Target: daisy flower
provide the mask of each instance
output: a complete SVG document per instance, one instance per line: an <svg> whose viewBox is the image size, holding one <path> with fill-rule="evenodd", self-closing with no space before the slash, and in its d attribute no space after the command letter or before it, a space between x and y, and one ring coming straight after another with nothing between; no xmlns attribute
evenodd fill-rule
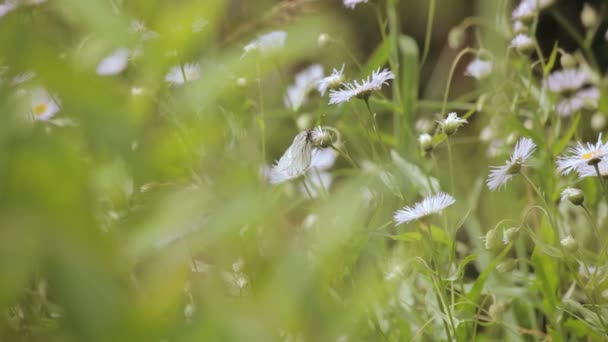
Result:
<svg viewBox="0 0 608 342"><path fill-rule="evenodd" d="M284 47L287 36L287 33L284 31L273 31L259 36L244 47L244 53L242 57L253 51L258 51L262 53L269 53L280 48Z"/></svg>
<svg viewBox="0 0 608 342"><path fill-rule="evenodd" d="M515 175L520 172L522 166L523 166L527 159L529 159L536 148L536 146L532 140L528 138L521 138L516 145L510 160L506 161L506 164L502 166L492 166L487 183L488 188L492 191L496 191L499 187L503 186Z"/></svg>
<svg viewBox="0 0 608 342"><path fill-rule="evenodd" d="M315 64L298 73L295 77L295 83L287 88L287 93L284 98L284 102L286 107L296 111L308 101L308 95L323 77L323 65Z"/></svg>
<svg viewBox="0 0 608 342"><path fill-rule="evenodd" d="M556 71L550 74L547 79L547 85L550 91L561 94L570 94L576 91L582 87L587 81L587 76L585 72L579 69L567 69L563 70Z"/></svg>
<svg viewBox="0 0 608 342"><path fill-rule="evenodd" d="M166 74L165 79L170 84L178 86L182 85L187 82L198 80L200 77L200 65L197 63L193 63L189 64L186 64L182 67L178 65L171 68L169 72Z"/></svg>
<svg viewBox="0 0 608 342"><path fill-rule="evenodd" d="M472 62L468 64L464 75L473 77L478 80L480 80L488 76L492 72L493 66L493 62L485 60L479 58L475 58Z"/></svg>
<svg viewBox="0 0 608 342"><path fill-rule="evenodd" d="M562 201L567 200L571 202L572 204L577 205L582 205L584 201L584 194L581 189L573 188L566 188L561 192L560 197Z"/></svg>
<svg viewBox="0 0 608 342"><path fill-rule="evenodd" d="M564 117L569 116L583 109L593 110L597 109L599 102L599 97L600 95L598 87L592 87L584 89L578 91L572 95L563 99L557 103L555 109L557 113Z"/></svg>
<svg viewBox="0 0 608 342"><path fill-rule="evenodd" d="M344 89L330 91L330 99L329 104L335 104L347 102L353 97L355 97L367 100L373 91L381 89L382 85L388 84L388 80L394 79L396 77L388 68L381 71L379 67L371 76L361 82L355 81L352 83L343 83Z"/></svg>
<svg viewBox="0 0 608 342"><path fill-rule="evenodd" d="M558 157L557 168L561 174L566 175L573 171L581 172L581 170L585 170L584 166L589 166L593 167L599 164L606 155L608 155L608 144L602 143L601 138L601 132L595 145L588 143L584 145L579 142L577 146L569 148L568 151L571 155Z"/></svg>
<svg viewBox="0 0 608 342"><path fill-rule="evenodd" d="M120 48L115 51L110 55L104 58L97 66L96 73L103 76L112 75L116 75L122 72L127 66L130 54L130 50L126 48Z"/></svg>
<svg viewBox="0 0 608 342"><path fill-rule="evenodd" d="M519 33L511 40L510 47L512 47L520 51L525 51L529 50L533 48L535 43L534 39L527 35L523 33Z"/></svg>
<svg viewBox="0 0 608 342"><path fill-rule="evenodd" d="M45 88L38 88L33 90L31 94L31 113L34 119L40 121L46 121L52 118L60 109L59 105L48 92Z"/></svg>
<svg viewBox="0 0 608 342"><path fill-rule="evenodd" d="M468 122L466 119L459 118L455 112L451 112L453 113L449 113L447 118L443 121L438 122L440 125L444 133L449 136L455 133L459 127Z"/></svg>
<svg viewBox="0 0 608 342"><path fill-rule="evenodd" d="M270 183L277 184L300 177L306 173L310 167L312 156L312 131L301 131L294 139L292 143L279 160L274 165L269 172L268 176Z"/></svg>
<svg viewBox="0 0 608 342"><path fill-rule="evenodd" d="M407 207L407 206L402 209L398 210L394 213L394 220L397 226L398 225L420 219L433 214L439 213L451 205L455 203L455 199L451 195L441 192L434 195L426 197L422 201L417 203L413 206Z"/></svg>
<svg viewBox="0 0 608 342"><path fill-rule="evenodd" d="M344 0L343 3L346 8L353 9L359 4L368 2L368 0Z"/></svg>
<svg viewBox="0 0 608 342"><path fill-rule="evenodd" d="M598 175L598 173L593 165L581 165L577 170L577 172L580 178L589 177L594 177ZM597 166L599 171L600 176L603 177L607 177L608 175L608 158L604 158Z"/></svg>
<svg viewBox="0 0 608 342"><path fill-rule="evenodd" d="M324 96L327 90L337 88L343 81L343 72L346 65L343 64L340 70L334 68L331 75L323 78L317 82L317 89L322 96Z"/></svg>

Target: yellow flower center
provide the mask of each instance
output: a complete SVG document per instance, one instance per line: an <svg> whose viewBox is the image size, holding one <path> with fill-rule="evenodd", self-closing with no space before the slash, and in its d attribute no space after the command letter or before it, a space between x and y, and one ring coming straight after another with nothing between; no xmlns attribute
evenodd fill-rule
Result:
<svg viewBox="0 0 608 342"><path fill-rule="evenodd" d="M581 155L582 159L587 160L591 159L595 156L595 152L591 152L584 154L582 156Z"/></svg>
<svg viewBox="0 0 608 342"><path fill-rule="evenodd" d="M32 109L32 113L36 116L39 116L43 114L47 111L48 107L49 106L45 103L35 105Z"/></svg>

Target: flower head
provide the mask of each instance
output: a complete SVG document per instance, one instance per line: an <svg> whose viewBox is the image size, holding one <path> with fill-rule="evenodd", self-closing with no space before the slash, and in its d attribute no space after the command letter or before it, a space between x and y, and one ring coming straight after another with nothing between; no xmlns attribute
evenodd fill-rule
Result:
<svg viewBox="0 0 608 342"><path fill-rule="evenodd" d="M281 48L285 45L287 34L285 31L273 31L259 36L244 47L244 52L243 57L253 51L257 51L264 54L272 52Z"/></svg>
<svg viewBox="0 0 608 342"><path fill-rule="evenodd" d="M423 133L418 137L418 141L422 150L425 152L430 152L433 148L432 136L426 133Z"/></svg>
<svg viewBox="0 0 608 342"><path fill-rule="evenodd" d="M366 100L371 95L372 91L381 89L382 85L388 84L388 80L394 79L396 77L388 68L381 71L379 67L371 76L361 82L355 81L351 83L343 83L344 89L330 91L330 99L329 104L335 104L347 102L353 97L357 97Z"/></svg>
<svg viewBox="0 0 608 342"><path fill-rule="evenodd" d="M269 180L272 184L278 184L288 180L297 178L305 174L310 167L312 158L313 136L312 131L307 130L298 133L289 147L282 156L271 169L268 176Z"/></svg>
<svg viewBox="0 0 608 342"><path fill-rule="evenodd" d="M466 119L463 119L458 117L457 113L453 112L448 114L448 116L444 121L438 122L446 135L451 135L455 133L459 127L468 122Z"/></svg>
<svg viewBox="0 0 608 342"><path fill-rule="evenodd" d="M285 106L295 111L296 111L308 101L308 95L310 92L316 85L319 80L323 78L323 67L318 64L314 64L295 75L295 83L287 88L287 93L284 98Z"/></svg>
<svg viewBox="0 0 608 342"><path fill-rule="evenodd" d="M492 72L493 66L493 62L485 60L479 58L475 58L472 62L468 64L464 75L473 77L478 80L480 80L488 76Z"/></svg>
<svg viewBox="0 0 608 342"><path fill-rule="evenodd" d="M579 89L588 81L587 76L585 72L579 69L566 69L562 70L556 71L550 74L547 80L547 84L550 90L555 93L567 94L571 94Z"/></svg>
<svg viewBox="0 0 608 342"><path fill-rule="evenodd" d="M537 147L532 140L528 138L520 138L516 145L510 160L507 160L505 165L501 166L492 166L487 183L488 188L492 191L496 191L500 187L505 185L511 178L519 172L524 164L531 156Z"/></svg>
<svg viewBox="0 0 608 342"><path fill-rule="evenodd" d="M422 201L417 203L412 207L404 207L403 209L397 210L394 214L394 221L398 225L423 218L432 214L439 213L449 206L455 203L455 199L451 195L441 192L434 195L426 197Z"/></svg>
<svg viewBox="0 0 608 342"><path fill-rule="evenodd" d="M8 0L1 4L0 5L0 17L1 17L12 11L17 8L18 3L14 0Z"/></svg>
<svg viewBox="0 0 608 342"><path fill-rule="evenodd" d="M601 138L601 132L595 145L588 143L584 145L579 142L577 146L569 148L568 151L571 155L567 156L559 156L557 163L557 170L564 175L566 175L573 171L576 171L580 173L584 170L589 171L584 167L589 166L594 167L594 165L598 165L608 153L608 144L602 143Z"/></svg>
<svg viewBox="0 0 608 342"><path fill-rule="evenodd" d="M367 0L343 0L343 3L346 8L353 9L359 4L362 3L366 3L369 1Z"/></svg>
<svg viewBox="0 0 608 342"><path fill-rule="evenodd" d="M529 36L528 35L523 33L519 33L511 40L510 47L512 47L520 51L527 51L533 48L535 43L534 39Z"/></svg>
<svg viewBox="0 0 608 342"><path fill-rule="evenodd" d="M523 1L513 10L512 15L512 19L515 20L523 21L527 21L533 18L536 12L536 6L528 1Z"/></svg>
<svg viewBox="0 0 608 342"><path fill-rule="evenodd" d="M573 188L566 188L561 192L561 196L560 196L562 201L567 200L571 202L572 204L577 205L582 205L584 201L584 194L581 189Z"/></svg>
<svg viewBox="0 0 608 342"><path fill-rule="evenodd" d="M317 89L323 97L328 89L333 89L338 87L343 81L343 73L345 65L343 64L340 70L334 68L331 75L323 78L317 82Z"/></svg>
<svg viewBox="0 0 608 342"><path fill-rule="evenodd" d="M130 54L130 50L126 48L120 48L115 51L110 55L104 58L97 66L96 73L103 76L110 75L116 75L122 72L127 66Z"/></svg>
<svg viewBox="0 0 608 342"><path fill-rule="evenodd" d="M187 82L198 80L200 77L200 65L196 63L192 63L190 64L186 64L182 66L176 66L172 67L165 77L166 81L173 85L180 86Z"/></svg>
<svg viewBox="0 0 608 342"><path fill-rule="evenodd" d="M45 88L38 88L33 90L31 94L31 112L35 120L42 121L46 121L52 118L60 109L59 105L48 92Z"/></svg>

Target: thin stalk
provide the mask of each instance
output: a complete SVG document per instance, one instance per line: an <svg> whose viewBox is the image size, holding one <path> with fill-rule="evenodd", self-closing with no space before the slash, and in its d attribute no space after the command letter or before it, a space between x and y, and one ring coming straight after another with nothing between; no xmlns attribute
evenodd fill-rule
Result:
<svg viewBox="0 0 608 342"><path fill-rule="evenodd" d="M446 140L448 152L448 160L449 172L451 191L453 195L455 192L455 182L453 169L453 156L451 142L448 135L447 137L446 135Z"/></svg>
<svg viewBox="0 0 608 342"><path fill-rule="evenodd" d="M389 154L387 149L385 145L383 144L379 131L378 125L376 119L376 115L372 112L368 99L365 99L365 103L369 113L372 119L372 126L379 144L380 144L383 151L388 158Z"/></svg>
<svg viewBox="0 0 608 342"><path fill-rule="evenodd" d="M597 163L593 165L594 168L598 177L599 181L600 184L605 196L608 194L608 193L604 179L600 172L598 164Z"/></svg>
<svg viewBox="0 0 608 342"><path fill-rule="evenodd" d="M444 91L442 104L441 111L441 115L445 114L446 109L447 105L448 96L451 85L452 80L455 72L456 67L461 58L466 54L475 52L475 50L467 47L459 52L454 61L452 64L448 77L446 87Z"/></svg>
<svg viewBox="0 0 608 342"><path fill-rule="evenodd" d="M265 164L266 160L266 149L265 118L264 103L263 98L263 94L261 82L261 73L259 64L256 64L257 77L258 91L258 116L260 121L259 124L261 132L262 156L262 160Z"/></svg>
<svg viewBox="0 0 608 342"><path fill-rule="evenodd" d="M429 7L427 17L427 22L425 35L423 52L420 65L420 69L424 66L430 50L430 45L432 34L432 30L434 21L436 5L436 0L429 0Z"/></svg>

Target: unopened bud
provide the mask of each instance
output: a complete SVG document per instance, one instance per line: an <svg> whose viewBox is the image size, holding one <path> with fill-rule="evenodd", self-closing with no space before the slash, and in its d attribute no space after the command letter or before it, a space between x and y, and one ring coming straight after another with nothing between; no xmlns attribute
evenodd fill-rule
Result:
<svg viewBox="0 0 608 342"><path fill-rule="evenodd" d="M598 15L594 8L588 4L586 3L585 3L582 10L580 15L581 21L584 27L589 28L594 27L598 22Z"/></svg>
<svg viewBox="0 0 608 342"><path fill-rule="evenodd" d="M600 112L597 112L592 116L591 121L591 127L594 131L598 132L601 131L605 129L607 125L607 120L606 115Z"/></svg>
<svg viewBox="0 0 608 342"><path fill-rule="evenodd" d="M302 114L297 118L296 123L297 126L300 131L303 131L309 129L313 127L314 121L313 117L309 114Z"/></svg>
<svg viewBox="0 0 608 342"><path fill-rule="evenodd" d="M560 243L563 246L569 251L573 253L577 251L578 249L578 242L570 235L561 240Z"/></svg>
<svg viewBox="0 0 608 342"><path fill-rule="evenodd" d="M504 273L512 271L516 266L516 264L517 264L515 259L509 259L507 260L502 262L496 266L497 271L501 273Z"/></svg>
<svg viewBox="0 0 608 342"><path fill-rule="evenodd" d="M418 140L421 148L424 152L428 152L432 151L433 147L432 139L431 135L424 133L419 136Z"/></svg>
<svg viewBox="0 0 608 342"><path fill-rule="evenodd" d="M492 250L497 248L501 246L502 243L498 231L495 227L487 232L484 239L485 241L485 248L488 250Z"/></svg>
<svg viewBox="0 0 608 342"><path fill-rule="evenodd" d="M458 26L454 26L449 32L448 37L448 44L451 49L456 50L463 46L466 37L465 36L465 31L462 27Z"/></svg>
<svg viewBox="0 0 608 342"><path fill-rule="evenodd" d="M519 235L520 229L519 227L512 227L505 230L504 229L503 236L503 243L506 244L512 243L516 241Z"/></svg>
<svg viewBox="0 0 608 342"><path fill-rule="evenodd" d="M317 44L318 42L318 46L322 48L327 46L330 42L331 38L328 34L324 33L321 33L318 37Z"/></svg>
<svg viewBox="0 0 608 342"><path fill-rule="evenodd" d="M577 205L582 205L584 201L584 194L582 190L575 188L567 188L562 191L561 195L561 199L570 201L572 204Z"/></svg>
<svg viewBox="0 0 608 342"><path fill-rule="evenodd" d="M238 86L242 88L246 87L248 82L247 83L247 79L243 77L241 77L236 80L237 87Z"/></svg>
<svg viewBox="0 0 608 342"><path fill-rule="evenodd" d="M495 321L497 321L501 319L504 313L508 307L509 305L505 302L503 301L499 301L494 303L489 307L488 312L491 318Z"/></svg>
<svg viewBox="0 0 608 342"><path fill-rule="evenodd" d="M568 69L575 68L577 63L576 62L575 58L570 54L566 53L563 53L560 58L560 63L564 69Z"/></svg>

